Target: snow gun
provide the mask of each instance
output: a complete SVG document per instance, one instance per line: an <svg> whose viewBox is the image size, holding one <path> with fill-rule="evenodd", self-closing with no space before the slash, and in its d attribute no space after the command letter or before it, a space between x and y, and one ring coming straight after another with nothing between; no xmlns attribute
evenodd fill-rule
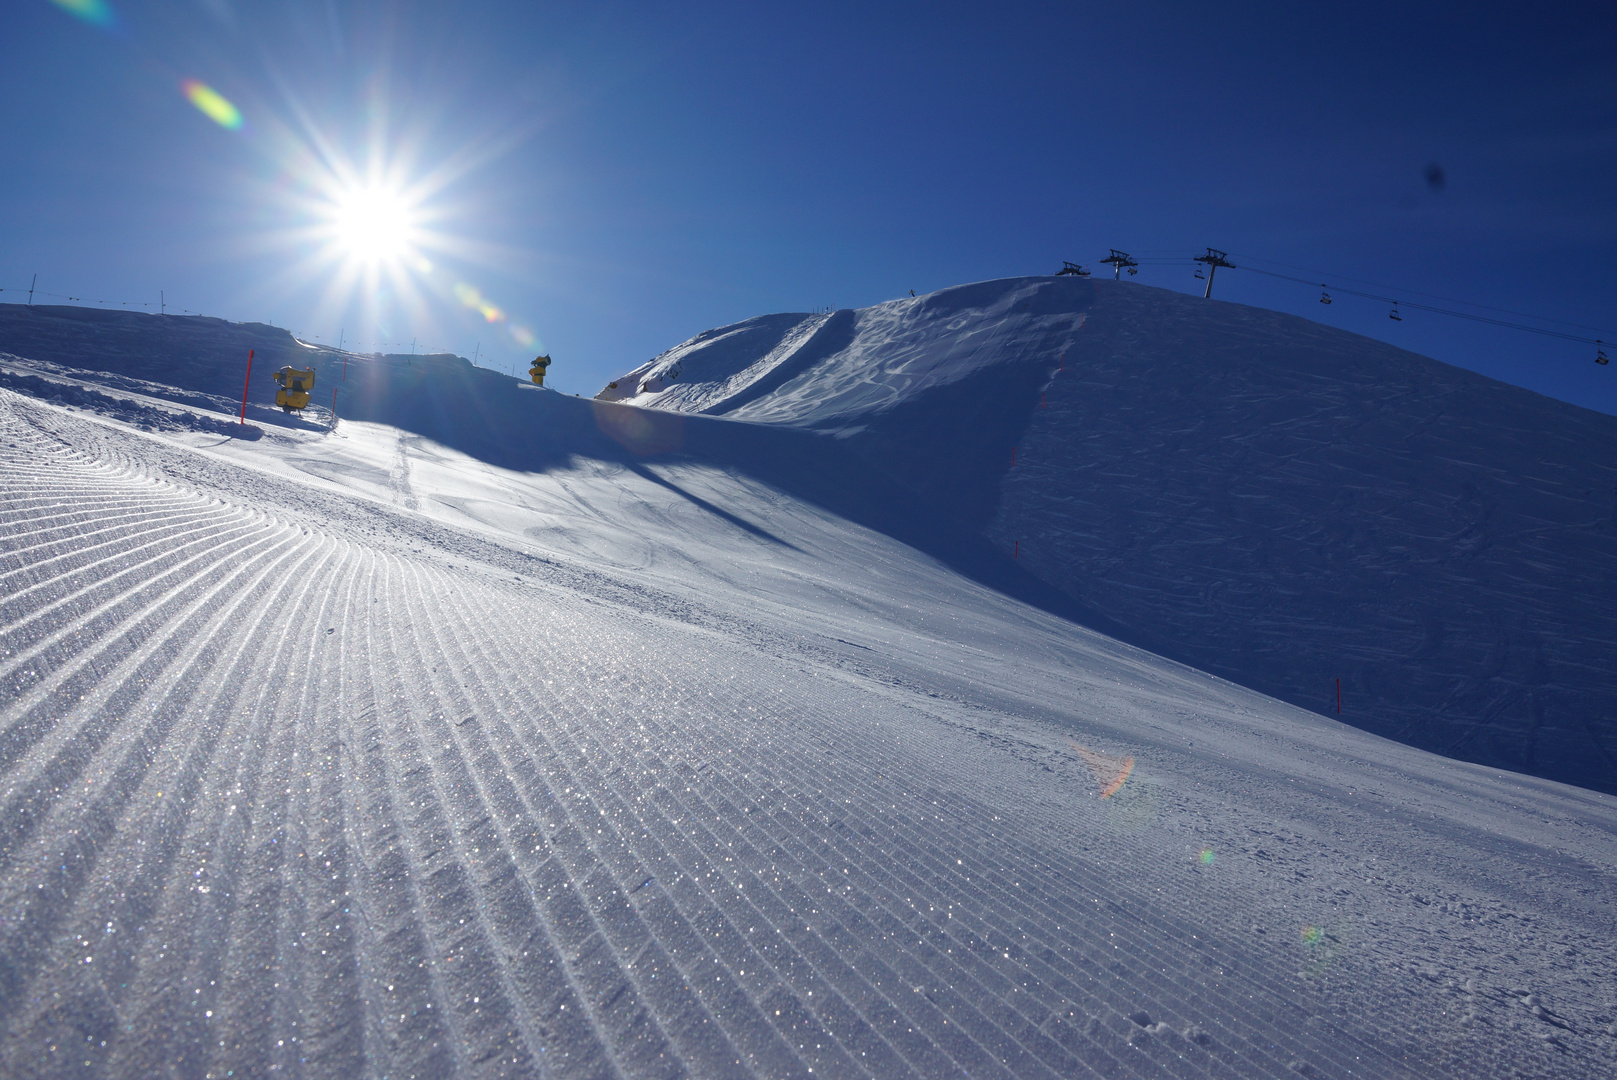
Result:
<svg viewBox="0 0 1617 1080"><path fill-rule="evenodd" d="M313 369L296 369L286 366L273 373L273 378L283 387L276 393L276 404L288 413L301 410L309 404L311 390L314 383L315 373Z"/></svg>
<svg viewBox="0 0 1617 1080"><path fill-rule="evenodd" d="M543 386L547 368L551 362L551 358L547 355L538 355L528 370L532 381L535 385Z"/></svg>

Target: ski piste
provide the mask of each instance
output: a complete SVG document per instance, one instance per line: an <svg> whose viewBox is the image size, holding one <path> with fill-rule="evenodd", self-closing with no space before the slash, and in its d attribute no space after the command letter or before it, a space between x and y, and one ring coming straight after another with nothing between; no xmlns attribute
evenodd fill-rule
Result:
<svg viewBox="0 0 1617 1080"><path fill-rule="evenodd" d="M1501 612L1491 684L1517 679L1510 652L1540 642L1533 694L1563 710L1604 694L1605 669L1576 661L1609 637L1610 583L1597 524L1613 421L1301 320L1102 279L986 282L855 312L769 317L711 333L657 360L678 374L631 404L544 393L451 357L352 359L337 425L276 410L270 370L328 363L270 327L0 307L0 731L1 1073L624 1076L1570 1076L1614 1072L1610 929L1617 830L1611 795L1502 766L1574 769L1606 752L1598 712L1557 756L1551 718L1512 727L1512 697L1420 715L1485 721L1453 751L1497 755L1480 765L1375 735L1389 708L1483 647L1468 610ZM1453 618L1425 652L1405 649L1367 598L1378 580L1397 584L1397 610ZM1323 683L1292 704L1196 663L1187 641L1237 674L1293 669ZM1332 642L1343 666L1411 672L1402 687L1346 669L1343 720L1334 717ZM259 349L246 425L236 422L247 348Z"/></svg>

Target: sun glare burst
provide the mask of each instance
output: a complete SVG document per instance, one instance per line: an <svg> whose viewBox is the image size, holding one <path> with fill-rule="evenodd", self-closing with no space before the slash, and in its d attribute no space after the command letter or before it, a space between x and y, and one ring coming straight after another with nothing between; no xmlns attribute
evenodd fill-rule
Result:
<svg viewBox="0 0 1617 1080"><path fill-rule="evenodd" d="M266 205L284 211L283 219L258 236L263 250L285 255L280 268L259 284L266 295L295 295L310 289L318 296L305 323L369 328L340 338L354 346L381 348L396 346L394 327L408 327L412 338L425 331L443 341L466 335L486 355L492 342L478 333L497 327L500 336L524 351L539 345L534 329L466 278L511 257L502 246L455 233L445 225L473 214L477 201L450 197L449 189L509 145L504 141L478 141L429 154L430 133L417 129L389 132L384 108L373 108L372 127L358 154L323 130L302 103L290 98L286 104L298 122L290 124L272 110L255 119L254 141L276 168L274 187L265 187ZM197 107L211 113L187 90Z"/></svg>
<svg viewBox="0 0 1617 1080"><path fill-rule="evenodd" d="M335 195L330 210L334 242L343 257L358 263L370 265L399 263L414 253L416 222L415 208L397 191L381 186L348 189Z"/></svg>

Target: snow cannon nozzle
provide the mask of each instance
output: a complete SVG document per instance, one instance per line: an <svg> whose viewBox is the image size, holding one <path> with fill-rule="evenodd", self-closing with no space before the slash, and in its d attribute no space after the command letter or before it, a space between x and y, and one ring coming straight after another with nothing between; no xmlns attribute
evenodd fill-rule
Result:
<svg viewBox="0 0 1617 1080"><path fill-rule="evenodd" d="M541 354L535 358L528 370L531 380L534 384L542 387L548 367L552 359L546 354Z"/></svg>
<svg viewBox="0 0 1617 1080"><path fill-rule="evenodd" d="M304 409L309 403L310 395L315 379L314 369L297 369L286 366L273 373L273 379L283 387L276 393L276 404L288 413Z"/></svg>

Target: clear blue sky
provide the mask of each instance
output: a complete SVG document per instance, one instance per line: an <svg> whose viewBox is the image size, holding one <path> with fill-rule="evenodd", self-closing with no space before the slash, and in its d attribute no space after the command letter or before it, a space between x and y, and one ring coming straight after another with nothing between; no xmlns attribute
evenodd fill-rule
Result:
<svg viewBox="0 0 1617 1080"><path fill-rule="evenodd" d="M18 300L37 272L43 300L167 301L171 308L282 325L310 339L448 349L504 367L549 350L553 386L583 393L697 331L768 312L856 306L982 278L1053 272L1064 258L1091 264L1114 246L1141 256L1192 256L1207 247L1311 269L1297 276L1355 287L1349 278L1602 328L1617 340L1617 18L1608 5L1087 3L891 4L368 2L308 0L7 0L0 69L6 107L0 123L0 300ZM1596 367L1593 347L1406 310L1395 324L1382 303L1343 296L1324 308L1316 289L1238 271L1220 273L1214 295L1315 317L1606 412L1617 412L1617 365ZM1200 292L1188 265L1147 262L1136 281Z"/></svg>

